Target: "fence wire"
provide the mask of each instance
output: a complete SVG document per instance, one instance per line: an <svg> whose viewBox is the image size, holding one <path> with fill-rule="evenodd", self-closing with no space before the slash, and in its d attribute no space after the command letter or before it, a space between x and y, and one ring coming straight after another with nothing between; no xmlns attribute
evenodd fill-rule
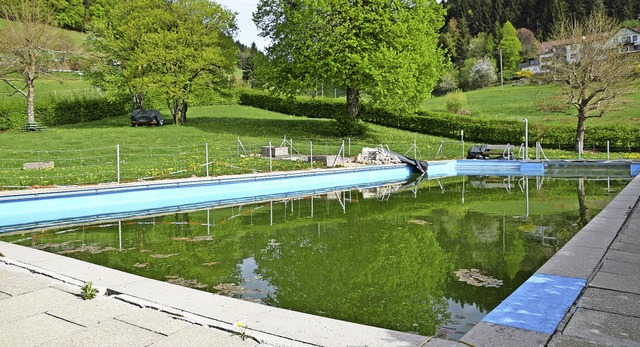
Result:
<svg viewBox="0 0 640 347"><path fill-rule="evenodd" d="M386 149L414 158L426 161L464 158L471 143L463 145L461 141L447 140L426 143L413 140L392 142L381 144L369 140L292 138L284 137L270 140L272 147L286 147L286 154L269 161L268 143L238 138L237 142L215 147L205 144L164 147L118 146L63 150L20 150L0 149L0 187L7 189L34 187L63 186L176 178L213 176L314 168L344 164L335 158L341 156L353 158L362 152L363 147L374 148L381 145ZM638 153L622 153L618 152L609 159L638 159ZM608 159L607 154L592 152L582 155L580 159ZM577 155L573 154L557 156L552 159L576 159ZM535 145L529 148L530 159L535 159ZM547 151L546 156L551 159L552 155ZM28 168L35 163L36 168Z"/></svg>

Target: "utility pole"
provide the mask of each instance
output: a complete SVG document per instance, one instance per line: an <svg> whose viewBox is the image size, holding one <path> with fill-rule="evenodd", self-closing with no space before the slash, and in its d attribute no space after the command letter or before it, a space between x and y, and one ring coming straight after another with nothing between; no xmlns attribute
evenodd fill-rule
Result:
<svg viewBox="0 0 640 347"><path fill-rule="evenodd" d="M503 75L503 66L502 53L502 49L499 50L500 56L500 71L501 87L501 91L505 90L504 89L503 82L504 82Z"/></svg>

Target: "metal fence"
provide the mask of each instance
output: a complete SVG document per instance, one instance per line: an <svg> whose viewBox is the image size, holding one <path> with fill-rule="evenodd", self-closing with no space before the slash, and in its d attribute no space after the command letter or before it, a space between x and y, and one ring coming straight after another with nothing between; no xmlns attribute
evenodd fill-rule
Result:
<svg viewBox="0 0 640 347"><path fill-rule="evenodd" d="M464 140L445 140L429 143L418 143L414 140L410 140L379 144L368 141L349 139L295 139L284 136L266 143L238 138L236 142L214 147L208 144L164 147L116 146L83 149L63 150L20 150L0 149L0 186L4 189L15 189L38 186L59 186L138 181L190 177L200 177L338 166L344 165L346 158L354 158L365 147L380 147L421 160L461 159L465 157L470 144L464 144ZM526 150L523 143L514 155L521 159L527 151L530 159L550 159L541 147L535 146ZM614 155L599 153L598 159L624 159L624 152ZM268 153L270 147L278 147L287 153L273 158ZM585 155L578 156L575 152L572 159L595 159Z"/></svg>

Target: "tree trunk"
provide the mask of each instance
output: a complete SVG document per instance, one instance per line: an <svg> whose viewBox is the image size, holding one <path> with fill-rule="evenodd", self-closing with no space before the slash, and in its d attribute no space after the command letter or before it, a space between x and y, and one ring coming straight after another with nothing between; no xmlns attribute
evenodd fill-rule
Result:
<svg viewBox="0 0 640 347"><path fill-rule="evenodd" d="M348 87L347 90L347 103L346 101L347 114L353 118L357 118L359 111L359 104L360 98L359 91L355 88Z"/></svg>
<svg viewBox="0 0 640 347"><path fill-rule="evenodd" d="M580 222L580 227L583 227L591 221L589 210L586 203L586 196L584 182L584 178L579 178L577 182L577 189L579 206Z"/></svg>
<svg viewBox="0 0 640 347"><path fill-rule="evenodd" d="M580 155L583 153L584 143L585 126L586 120L587 119L586 115L583 111L579 111L578 118L578 122L576 136L576 150Z"/></svg>
<svg viewBox="0 0 640 347"><path fill-rule="evenodd" d="M28 77L26 81L27 83L27 122L30 123L35 123L35 96L34 79L29 78Z"/></svg>
<svg viewBox="0 0 640 347"><path fill-rule="evenodd" d="M186 122L186 116L188 107L187 102L183 100L180 112L180 124L185 124Z"/></svg>
<svg viewBox="0 0 640 347"><path fill-rule="evenodd" d="M188 107L186 100L177 100L177 99L170 102L170 109L175 125L183 125L186 121L186 115Z"/></svg>
<svg viewBox="0 0 640 347"><path fill-rule="evenodd" d="M133 96L132 94L134 109L137 110L141 110L143 109L144 99L144 93L142 92L138 93L133 93Z"/></svg>

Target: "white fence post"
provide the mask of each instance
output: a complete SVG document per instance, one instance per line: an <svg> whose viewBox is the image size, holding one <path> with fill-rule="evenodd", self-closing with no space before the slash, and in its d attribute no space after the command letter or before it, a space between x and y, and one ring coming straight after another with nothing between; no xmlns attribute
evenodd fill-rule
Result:
<svg viewBox="0 0 640 347"><path fill-rule="evenodd" d="M205 143L205 151L206 169L206 177L208 177L210 176L209 171L209 148L208 143Z"/></svg>
<svg viewBox="0 0 640 347"><path fill-rule="evenodd" d="M120 183L121 179L120 162L120 148L119 144L117 145L116 146L116 150L117 168L117 183Z"/></svg>
<svg viewBox="0 0 640 347"><path fill-rule="evenodd" d="M310 164L310 168L313 169L313 144L311 140L310 142L310 158L309 156Z"/></svg>

